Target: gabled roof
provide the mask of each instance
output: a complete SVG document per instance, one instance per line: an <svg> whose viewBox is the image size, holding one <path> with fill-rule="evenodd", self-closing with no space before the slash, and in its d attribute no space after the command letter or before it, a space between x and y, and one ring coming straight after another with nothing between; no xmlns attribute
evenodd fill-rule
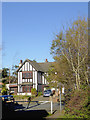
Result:
<svg viewBox="0 0 90 120"><path fill-rule="evenodd" d="M26 59L18 69L17 72L19 71L21 67L26 63L24 62L29 62L37 71L46 72L48 71L50 66L51 66L56 62L48 62L38 63L34 61L32 61L28 59Z"/></svg>

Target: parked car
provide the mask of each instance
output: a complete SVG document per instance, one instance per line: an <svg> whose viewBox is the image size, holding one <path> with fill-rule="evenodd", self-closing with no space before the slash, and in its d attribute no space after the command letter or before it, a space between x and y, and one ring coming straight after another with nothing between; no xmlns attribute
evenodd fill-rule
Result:
<svg viewBox="0 0 90 120"><path fill-rule="evenodd" d="M13 95L4 95L0 96L4 102L14 102L14 100Z"/></svg>
<svg viewBox="0 0 90 120"><path fill-rule="evenodd" d="M45 90L43 94L43 97L48 97L52 95L52 91L50 90Z"/></svg>

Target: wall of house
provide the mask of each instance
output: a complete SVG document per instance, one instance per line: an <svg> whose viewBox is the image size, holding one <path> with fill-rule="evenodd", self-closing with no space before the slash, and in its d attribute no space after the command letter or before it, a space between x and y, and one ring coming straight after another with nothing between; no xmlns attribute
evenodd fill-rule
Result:
<svg viewBox="0 0 90 120"><path fill-rule="evenodd" d="M22 83L28 83L26 82L31 83L33 84L33 88L36 88L37 91L37 83L38 85L37 80L37 72L33 66L28 62L24 62L26 63L24 64L23 65L19 71L18 74L18 92L22 92L22 85L21 87ZM23 79L22 76L22 72L24 72L25 71L32 71L32 79Z"/></svg>
<svg viewBox="0 0 90 120"><path fill-rule="evenodd" d="M44 73L39 71L35 70L34 66L32 66L27 60L19 70L18 73L18 94L20 94L24 95L26 93L24 92L23 93L21 92L26 90L24 89L26 89L30 88L28 86L25 88L21 85L24 83L30 83L31 87L36 88L36 90L41 91L43 90L43 87L46 83L47 85L46 80L44 76ZM32 78L30 79L28 79L24 78L23 80L23 73L27 72L31 71L32 71ZM26 92L28 91L30 90L27 90Z"/></svg>
<svg viewBox="0 0 90 120"><path fill-rule="evenodd" d="M45 84L46 84L46 80L44 76L44 73L42 72L38 72L38 83Z"/></svg>
<svg viewBox="0 0 90 120"><path fill-rule="evenodd" d="M42 72L38 72L38 91L43 91L44 89L45 84L46 86L46 78L44 77L44 73Z"/></svg>

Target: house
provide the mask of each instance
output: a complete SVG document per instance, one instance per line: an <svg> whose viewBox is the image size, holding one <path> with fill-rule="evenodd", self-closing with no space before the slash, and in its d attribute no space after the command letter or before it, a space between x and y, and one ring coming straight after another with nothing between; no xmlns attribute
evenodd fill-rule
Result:
<svg viewBox="0 0 90 120"><path fill-rule="evenodd" d="M50 66L52 66L53 62L48 62L47 58L46 61L42 63L38 63L34 61L32 61L28 59L26 59L23 63L21 59L20 62L18 70L17 69L18 75L18 93L16 94L21 95L25 95L27 92L27 95L31 95L31 88L36 88L37 91L41 91L43 92L45 87L49 86L48 85L48 82L46 80L45 75L47 72Z"/></svg>

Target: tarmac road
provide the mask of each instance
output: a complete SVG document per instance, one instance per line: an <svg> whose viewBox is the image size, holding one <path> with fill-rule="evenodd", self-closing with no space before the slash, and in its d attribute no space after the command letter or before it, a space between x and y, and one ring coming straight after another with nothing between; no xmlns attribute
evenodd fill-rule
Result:
<svg viewBox="0 0 90 120"><path fill-rule="evenodd" d="M14 110L12 110L12 107L11 109L9 105L8 108L9 108L8 110L6 105L6 107L2 107L4 108L3 111L3 119L1 120L10 120L8 119L12 120L16 119L14 120L21 120L32 119L36 118L34 119L44 120L42 119L48 116L48 113L51 113L51 102L48 100L51 98L47 97L39 96L41 97L37 97L32 101L40 101L38 105L36 102L31 102L28 109L27 108L28 103L22 102L22 105L21 103L15 104L14 105ZM57 111L59 111L60 105L56 102L57 103L53 103L53 113ZM63 109L63 106L62 107Z"/></svg>
<svg viewBox="0 0 90 120"><path fill-rule="evenodd" d="M22 106L20 109L20 106L17 107L15 111L19 111L24 110L26 111L31 110L45 110L50 113L51 111L51 105L50 98L48 97L38 96L40 97L36 97L36 98L32 100L35 101L39 101L39 104L38 104L35 102L31 102L28 108L27 107L28 103L24 103L20 104L18 104ZM53 112L61 110L60 109L60 107L59 103L55 102L57 103L53 103ZM62 108L63 110L63 106L62 104Z"/></svg>

